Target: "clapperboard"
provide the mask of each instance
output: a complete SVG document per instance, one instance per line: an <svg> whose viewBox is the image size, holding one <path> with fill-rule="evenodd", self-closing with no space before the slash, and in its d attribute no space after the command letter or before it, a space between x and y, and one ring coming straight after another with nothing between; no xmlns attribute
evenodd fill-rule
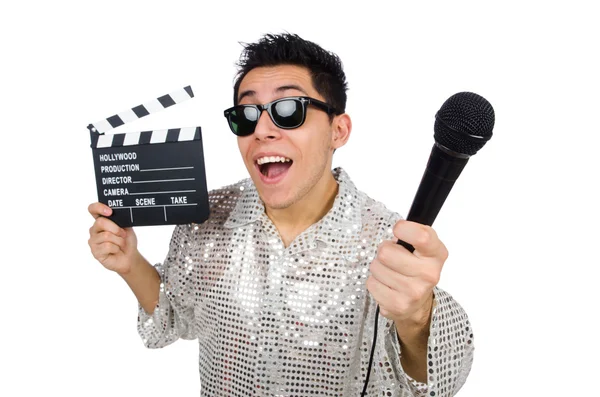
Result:
<svg viewBox="0 0 600 397"><path fill-rule="evenodd" d="M116 134L105 134L110 130L194 97L191 86L181 89L92 124L87 127L90 131L98 197L99 201L111 207L114 211L110 218L121 227L197 223L205 221L208 217L209 211L201 131L201 127L178 128Z"/></svg>

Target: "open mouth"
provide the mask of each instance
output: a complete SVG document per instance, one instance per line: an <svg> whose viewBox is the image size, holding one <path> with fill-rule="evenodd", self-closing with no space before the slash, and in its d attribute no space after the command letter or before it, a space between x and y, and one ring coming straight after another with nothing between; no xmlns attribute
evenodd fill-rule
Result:
<svg viewBox="0 0 600 397"><path fill-rule="evenodd" d="M261 174L267 179L272 180L284 175L289 169L293 163L291 159L279 156L268 156L257 159L256 163Z"/></svg>

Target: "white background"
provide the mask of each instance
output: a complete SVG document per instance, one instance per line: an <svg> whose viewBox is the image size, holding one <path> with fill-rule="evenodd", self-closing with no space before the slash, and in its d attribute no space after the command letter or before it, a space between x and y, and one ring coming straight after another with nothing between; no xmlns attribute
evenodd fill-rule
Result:
<svg viewBox="0 0 600 397"><path fill-rule="evenodd" d="M234 137L229 131L221 111L230 106L235 66L243 42L256 41L263 33L294 32L335 52L343 59L350 87L347 111L355 123L350 143L335 154L334 163L345 167L359 188L398 212L407 213L432 146L434 114L448 96L461 91L473 91L487 98L497 111L494 137L468 164L433 226L451 251L439 285L453 294L469 313L475 331L476 355L471 375L458 396L597 396L598 342L596 288L598 275L598 168L599 98L599 14L588 2L525 1L363 2L300 1L274 2L81 1L23 2L0 6L1 60L0 88L2 250L0 280L0 395L5 396L59 395L64 396L198 396L197 342L180 341L162 350L145 350L136 332L136 300L122 280L93 260L86 242L92 221L86 206L97 199L87 124L190 84L197 98L121 128L115 132L202 125L209 189L231 183L247 176ZM152 263L164 260L172 227L137 228L141 251Z"/></svg>

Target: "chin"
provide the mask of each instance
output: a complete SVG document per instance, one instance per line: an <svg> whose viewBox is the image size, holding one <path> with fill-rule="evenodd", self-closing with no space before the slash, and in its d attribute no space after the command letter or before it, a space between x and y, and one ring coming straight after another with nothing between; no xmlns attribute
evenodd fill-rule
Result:
<svg viewBox="0 0 600 397"><path fill-rule="evenodd" d="M271 209L280 210L285 209L291 206L295 201L293 198L286 195L286 197L280 197L283 195L276 194L264 195L259 192L259 195L265 206Z"/></svg>

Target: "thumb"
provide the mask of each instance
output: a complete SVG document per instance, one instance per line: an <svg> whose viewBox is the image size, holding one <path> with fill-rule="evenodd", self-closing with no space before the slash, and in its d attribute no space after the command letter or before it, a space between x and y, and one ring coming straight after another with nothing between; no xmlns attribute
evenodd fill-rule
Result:
<svg viewBox="0 0 600 397"><path fill-rule="evenodd" d="M128 245L129 246L134 248L137 244L137 238L133 229L133 228L129 227L121 229L123 234L121 237L125 238L126 241Z"/></svg>

